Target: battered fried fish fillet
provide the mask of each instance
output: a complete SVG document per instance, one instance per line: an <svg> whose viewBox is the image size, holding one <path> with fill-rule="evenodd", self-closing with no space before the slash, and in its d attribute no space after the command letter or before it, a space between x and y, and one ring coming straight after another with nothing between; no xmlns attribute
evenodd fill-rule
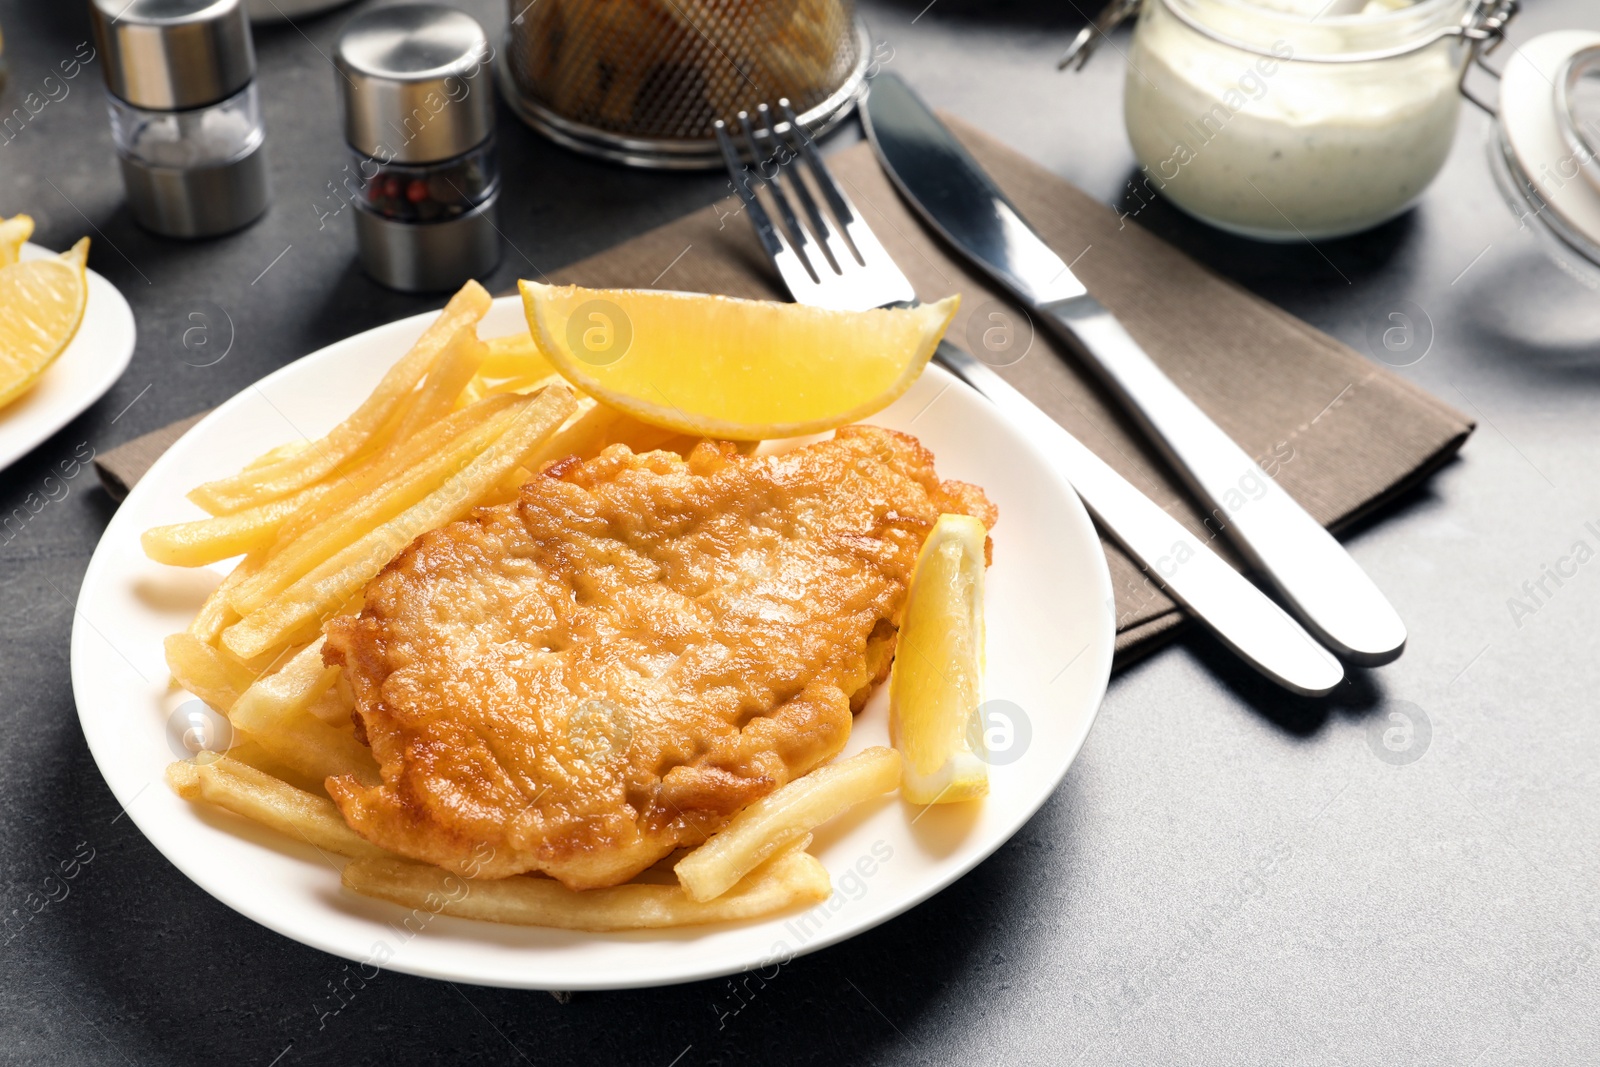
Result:
<svg viewBox="0 0 1600 1067"><path fill-rule="evenodd" d="M482 878L542 870L575 889L621 883L681 845L697 844L741 808L840 752L872 684L886 677L909 580L920 547L940 512L965 512L992 526L997 513L978 487L937 479L932 456L913 436L854 425L827 441L777 456L740 457L730 445L700 444L686 460L669 451L635 455L619 444L590 461L562 460L524 487L517 502L489 508L416 540L367 587L363 612L328 624L326 662L342 665L356 697L356 719L381 767L382 785L367 787L349 777L328 779L328 788L352 828L386 849Z"/></svg>

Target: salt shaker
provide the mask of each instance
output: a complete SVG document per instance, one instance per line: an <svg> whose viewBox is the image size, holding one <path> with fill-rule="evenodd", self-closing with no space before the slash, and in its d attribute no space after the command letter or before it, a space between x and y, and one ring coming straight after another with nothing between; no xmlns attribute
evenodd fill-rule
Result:
<svg viewBox="0 0 1600 1067"><path fill-rule="evenodd" d="M191 238L213 236L236 230L256 220L269 204L263 127L255 82L256 65L249 25L240 0L91 0L91 18L107 84L111 123L130 210L140 225L165 236Z"/></svg>
<svg viewBox="0 0 1600 1067"><path fill-rule="evenodd" d="M351 20L341 35L334 58L343 105L345 134L359 186L354 215L362 267L378 282L395 289L420 292L452 289L493 269L501 256L496 216L499 182L493 133L492 50L483 29L471 16L438 4L407 4L370 10Z"/></svg>

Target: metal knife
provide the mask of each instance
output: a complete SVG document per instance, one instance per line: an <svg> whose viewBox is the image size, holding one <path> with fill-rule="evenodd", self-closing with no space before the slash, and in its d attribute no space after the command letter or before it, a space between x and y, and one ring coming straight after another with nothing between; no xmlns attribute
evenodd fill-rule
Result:
<svg viewBox="0 0 1600 1067"><path fill-rule="evenodd" d="M1127 332L1036 233L961 144L900 78L885 72L874 79L862 109L863 123L884 168L906 199L933 228L1042 317L1048 326L1085 357L1131 412L1248 561L1273 586L1316 638L1350 662L1371 667L1394 660L1403 652L1407 630L1392 606L1350 555L1159 369ZM1246 497L1238 491L1242 482L1261 495Z"/></svg>
<svg viewBox="0 0 1600 1067"><path fill-rule="evenodd" d="M1212 629L1225 645L1279 685L1306 696L1324 696L1341 682L1345 673L1339 662L1274 601L1260 591L1154 501L1150 499L986 365L950 343L941 341L934 358L995 404L1007 419L1041 444L1103 530L1119 543L1167 593Z"/></svg>

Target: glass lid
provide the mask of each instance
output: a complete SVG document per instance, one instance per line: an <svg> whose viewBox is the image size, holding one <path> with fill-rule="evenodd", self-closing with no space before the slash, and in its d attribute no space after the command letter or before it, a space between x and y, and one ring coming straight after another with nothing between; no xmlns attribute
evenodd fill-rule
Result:
<svg viewBox="0 0 1600 1067"><path fill-rule="evenodd" d="M1523 222L1552 243L1550 252L1592 287L1600 288L1600 144L1600 33L1568 30L1545 34L1528 41L1509 59L1501 76L1498 108L1499 130L1493 153L1496 174L1511 205Z"/></svg>

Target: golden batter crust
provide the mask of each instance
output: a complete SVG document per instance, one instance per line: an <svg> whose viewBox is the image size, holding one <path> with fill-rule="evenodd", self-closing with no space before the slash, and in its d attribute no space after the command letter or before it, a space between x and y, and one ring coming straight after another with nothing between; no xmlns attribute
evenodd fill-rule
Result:
<svg viewBox="0 0 1600 1067"><path fill-rule="evenodd" d="M356 697L356 717L381 767L382 785L369 788L350 778L329 779L328 788L352 827L386 849L483 878L543 870L575 889L621 883L681 845L696 844L744 806L838 753L869 688L887 674L911 571L924 538L941 512L965 512L992 526L996 511L976 486L938 480L930 453L908 434L854 425L826 441L780 455L744 458L727 445L701 444L686 460L669 451L635 455L619 444L587 462L563 461L526 485L515 503L493 507L417 539L367 587L363 612L329 623L325 660L342 665Z"/></svg>

